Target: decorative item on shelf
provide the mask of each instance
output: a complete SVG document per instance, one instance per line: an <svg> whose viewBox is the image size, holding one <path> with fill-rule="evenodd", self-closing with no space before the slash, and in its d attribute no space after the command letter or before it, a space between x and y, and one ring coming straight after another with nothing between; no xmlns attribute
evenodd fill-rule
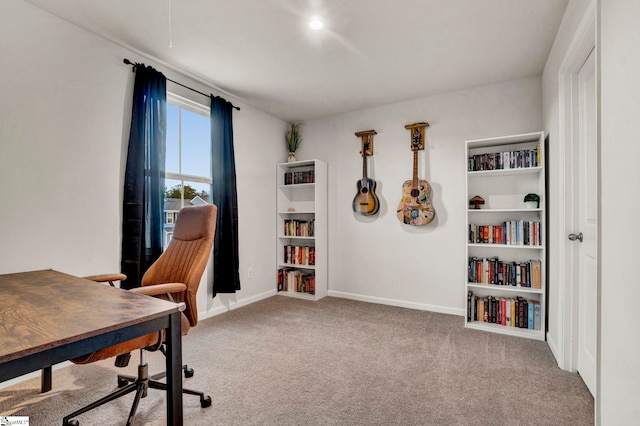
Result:
<svg viewBox="0 0 640 426"><path fill-rule="evenodd" d="M481 197L476 195L470 200L469 204L474 206L474 209L478 209L482 208L480 206L484 204L485 204L485 200Z"/></svg>
<svg viewBox="0 0 640 426"><path fill-rule="evenodd" d="M290 207L286 210L291 213L291 212L295 212L295 208Z"/></svg>
<svg viewBox="0 0 640 426"><path fill-rule="evenodd" d="M430 125L425 122L411 124L405 125L405 128L410 131L411 149L413 152L413 179L405 181L402 188L403 192L402 198L397 209L397 216L401 223L412 225L424 225L429 223L434 219L435 211L430 200L431 188L427 180L418 180L418 150L424 150L425 144L425 129Z"/></svg>
<svg viewBox="0 0 640 426"><path fill-rule="evenodd" d="M287 146L289 152L287 161L289 162L296 161L295 152L299 146L303 139L300 136L300 128L303 123L291 123L291 129L287 133L285 138Z"/></svg>
<svg viewBox="0 0 640 426"><path fill-rule="evenodd" d="M357 193L353 199L352 206L354 213L365 216L378 214L379 208L379 200L375 192L376 186L376 181L367 177L367 156L373 155L373 135L378 133L374 130L367 130L369 131L356 132L355 135L361 138L362 145L361 152L363 160L363 172L362 179L357 182Z"/></svg>
<svg viewBox="0 0 640 426"><path fill-rule="evenodd" d="M539 208L540 206L540 198L537 194L533 193L530 193L526 195L525 194L524 201L529 208Z"/></svg>

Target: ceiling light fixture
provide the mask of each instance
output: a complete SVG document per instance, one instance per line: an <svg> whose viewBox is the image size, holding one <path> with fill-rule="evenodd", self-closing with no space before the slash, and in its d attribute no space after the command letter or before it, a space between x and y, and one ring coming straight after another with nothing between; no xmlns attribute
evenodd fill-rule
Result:
<svg viewBox="0 0 640 426"><path fill-rule="evenodd" d="M309 22L309 27L314 30L319 30L323 28L324 24L320 17L312 17L310 21Z"/></svg>

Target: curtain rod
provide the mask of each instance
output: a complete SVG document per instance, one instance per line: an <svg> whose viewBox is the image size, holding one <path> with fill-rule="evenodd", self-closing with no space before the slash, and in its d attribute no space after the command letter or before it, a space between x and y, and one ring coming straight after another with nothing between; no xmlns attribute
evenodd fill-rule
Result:
<svg viewBox="0 0 640 426"><path fill-rule="evenodd" d="M187 89L207 97L214 96L211 94L212 95L207 95L207 94L178 82L168 78L165 76L166 79L171 82ZM133 63L128 59L124 57L123 61L126 65L130 65L134 67L135 68L137 64ZM229 102L233 108L239 111L240 111L240 107L238 107Z"/></svg>

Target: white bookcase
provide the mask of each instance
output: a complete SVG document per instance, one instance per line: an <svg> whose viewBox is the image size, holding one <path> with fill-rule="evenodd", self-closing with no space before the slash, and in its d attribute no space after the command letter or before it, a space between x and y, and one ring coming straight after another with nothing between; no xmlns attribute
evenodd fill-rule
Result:
<svg viewBox="0 0 640 426"><path fill-rule="evenodd" d="M312 300L317 300L327 295L328 288L327 281L327 163L320 160L309 160L277 164L277 261L278 279L276 283L278 294ZM313 277L314 285L313 294L309 290L309 276ZM292 284L300 281L301 287ZM285 280L287 285L284 290Z"/></svg>
<svg viewBox="0 0 640 426"><path fill-rule="evenodd" d="M544 149L544 132L524 134L477 140L466 141L467 170L466 174L467 232L466 250L467 258L467 272L465 291L467 314L464 319L466 327L545 341L546 291L546 234L545 211L546 207ZM539 206L524 202L525 195L533 193L539 196ZM475 196L479 196L485 200L480 209L475 209L469 202ZM528 326L529 313L533 314L532 329ZM515 316L516 304L520 308ZM522 324L518 324L522 315Z"/></svg>

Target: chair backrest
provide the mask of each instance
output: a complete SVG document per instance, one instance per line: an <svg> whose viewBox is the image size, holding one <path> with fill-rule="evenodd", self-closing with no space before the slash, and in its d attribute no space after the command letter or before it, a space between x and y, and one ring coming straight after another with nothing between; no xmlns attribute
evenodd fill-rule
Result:
<svg viewBox="0 0 640 426"><path fill-rule="evenodd" d="M196 295L203 274L206 268L212 249L215 233L217 208L214 204L201 206L187 207L180 210L175 225L173 236L167 248L158 259L147 271L142 278L142 286L169 283L183 283L187 286L186 292L172 295L175 301L185 302L186 306L184 313L192 327L198 323L198 313L196 303Z"/></svg>

